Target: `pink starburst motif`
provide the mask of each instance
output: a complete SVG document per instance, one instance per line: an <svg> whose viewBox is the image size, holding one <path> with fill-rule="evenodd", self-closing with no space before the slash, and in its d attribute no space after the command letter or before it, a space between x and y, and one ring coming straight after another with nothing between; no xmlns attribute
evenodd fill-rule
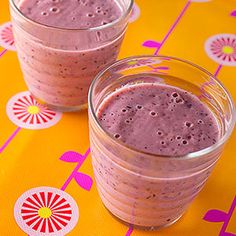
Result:
<svg viewBox="0 0 236 236"><path fill-rule="evenodd" d="M7 105L7 114L9 118L13 123L22 128L31 129L43 129L48 128L54 125L61 119L62 115L61 113L50 110L45 106L37 102L28 91L24 92L19 93L10 99Z"/></svg>
<svg viewBox="0 0 236 236"><path fill-rule="evenodd" d="M73 198L68 194L58 189L50 187L38 187L30 190L24 193L17 201L14 208L14 213L15 219L20 228L26 233L31 236L36 236L40 235L45 236L64 236L74 228L77 223L79 217L79 213L77 205Z"/></svg>
<svg viewBox="0 0 236 236"><path fill-rule="evenodd" d="M8 22L0 26L0 46L1 46L6 49L9 50L15 51L16 50L14 45L14 41L12 29L12 25L11 22Z"/></svg>
<svg viewBox="0 0 236 236"><path fill-rule="evenodd" d="M219 34L211 37L206 41L205 45L205 49L208 56L219 64L221 65L232 66L236 66L236 35L232 34Z"/></svg>
<svg viewBox="0 0 236 236"><path fill-rule="evenodd" d="M129 21L131 23L137 20L140 16L140 10L139 6L135 3L134 3L132 11L130 16Z"/></svg>

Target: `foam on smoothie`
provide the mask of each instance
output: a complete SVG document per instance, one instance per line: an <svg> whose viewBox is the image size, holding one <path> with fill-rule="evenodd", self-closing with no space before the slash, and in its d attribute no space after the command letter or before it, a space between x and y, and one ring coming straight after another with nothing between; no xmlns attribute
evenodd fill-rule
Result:
<svg viewBox="0 0 236 236"><path fill-rule="evenodd" d="M204 149L216 143L219 138L219 127L215 117L205 104L200 101L196 96L184 90L167 85L144 83L130 86L126 86L116 91L107 97L101 105L98 112L98 118L103 128L117 139L134 148L142 151L160 155L177 156L186 154Z"/></svg>
<svg viewBox="0 0 236 236"><path fill-rule="evenodd" d="M121 16L122 12L121 8L118 5L115 0L23 0L19 7L23 14L29 18L39 23L50 26L68 29L79 29L95 27L107 24L116 20Z"/></svg>

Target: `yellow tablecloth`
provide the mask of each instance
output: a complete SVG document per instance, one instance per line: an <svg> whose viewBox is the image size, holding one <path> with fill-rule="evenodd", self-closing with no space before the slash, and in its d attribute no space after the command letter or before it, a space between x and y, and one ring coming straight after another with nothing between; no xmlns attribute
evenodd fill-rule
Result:
<svg viewBox="0 0 236 236"><path fill-rule="evenodd" d="M0 5L0 76L0 186L0 236L41 235L35 225L37 220L42 221L51 215L50 209L45 207L51 198L54 202L54 208L63 209L64 204L69 204L69 209L67 213L59 213L59 218L65 223L57 226L52 220L52 231L57 235L62 232L75 236L143 236L166 235L183 236L187 235L202 236L226 235L225 231L236 236L236 219L234 198L236 193L236 150L235 146L236 132L232 136L220 160L205 187L183 217L175 225L157 232L145 232L131 229L112 218L101 203L95 185L89 152L88 123L87 111L69 114L52 113L43 109L40 114L37 108L38 104L31 101L25 85L14 48L10 20L7 0L1 0ZM171 55L192 61L206 68L220 79L236 100L236 0L136 0L129 28L119 58L140 54L152 54ZM43 115L44 119L29 121L29 115ZM16 114L17 105L26 108L22 116ZM34 219L30 216L30 209L40 209ZM29 204L22 208L22 204L27 204L26 197ZM84 186L83 178L88 182ZM62 202L57 204L56 200Z"/></svg>

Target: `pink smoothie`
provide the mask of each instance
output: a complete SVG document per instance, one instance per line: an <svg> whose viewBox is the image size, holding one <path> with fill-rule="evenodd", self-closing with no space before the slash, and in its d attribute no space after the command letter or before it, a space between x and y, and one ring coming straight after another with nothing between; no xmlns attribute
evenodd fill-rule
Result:
<svg viewBox="0 0 236 236"><path fill-rule="evenodd" d="M112 22L117 19L121 16L122 12L115 0L23 0L20 5L20 9L24 15L33 20L39 23L49 26L61 28L66 29L83 29L95 27L107 24Z"/></svg>
<svg viewBox="0 0 236 236"><path fill-rule="evenodd" d="M115 0L21 0L19 6L20 11L28 18L38 23L55 28L48 28L38 27L28 22L20 28L14 23L13 23L17 49L25 80L30 90L35 97L48 104L57 107L78 107L87 103L87 95L89 86L96 74L108 64L114 62L117 57L124 34L124 28L121 32L117 33L115 27L99 31L80 32L75 30L103 26L120 18L122 14L122 10ZM62 30L68 29L67 33Z"/></svg>
<svg viewBox="0 0 236 236"><path fill-rule="evenodd" d="M99 113L99 120L103 128L113 136L131 147L141 151L159 155L174 156L180 156L206 148L214 144L218 140L219 130L215 117L212 113L199 99L188 92L178 88L164 85L145 84L141 84L121 89L114 93L106 99L100 108Z"/></svg>
<svg viewBox="0 0 236 236"><path fill-rule="evenodd" d="M92 131L90 136L94 171L99 193L105 206L116 216L125 222L144 227L160 227L175 222L185 211L189 205L202 188L212 169L218 154L197 159L177 161L179 157L189 153L199 151L212 145L218 141L220 135L218 122L213 114L196 96L179 88L161 84L147 83L125 86L108 95L99 107L97 115L100 124L109 134L122 143L138 151L134 153L110 141L104 136L98 136ZM153 154L148 156L142 152Z"/></svg>

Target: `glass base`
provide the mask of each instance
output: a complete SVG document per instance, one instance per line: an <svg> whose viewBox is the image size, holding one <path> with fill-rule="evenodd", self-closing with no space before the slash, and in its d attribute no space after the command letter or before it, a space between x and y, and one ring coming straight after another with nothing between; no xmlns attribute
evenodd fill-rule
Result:
<svg viewBox="0 0 236 236"><path fill-rule="evenodd" d="M178 217L170 222L167 223L167 224L156 226L147 226L135 225L131 223L125 221L121 219L115 215L103 204L106 209L113 218L125 225L129 227L132 226L132 228L139 230L148 231L156 231L170 226L177 222L183 215L183 214Z"/></svg>
<svg viewBox="0 0 236 236"><path fill-rule="evenodd" d="M31 93L34 98L41 104L44 105L51 110L61 112L76 112L87 109L88 107L88 103L77 106L60 106L49 104L36 97L35 95Z"/></svg>

